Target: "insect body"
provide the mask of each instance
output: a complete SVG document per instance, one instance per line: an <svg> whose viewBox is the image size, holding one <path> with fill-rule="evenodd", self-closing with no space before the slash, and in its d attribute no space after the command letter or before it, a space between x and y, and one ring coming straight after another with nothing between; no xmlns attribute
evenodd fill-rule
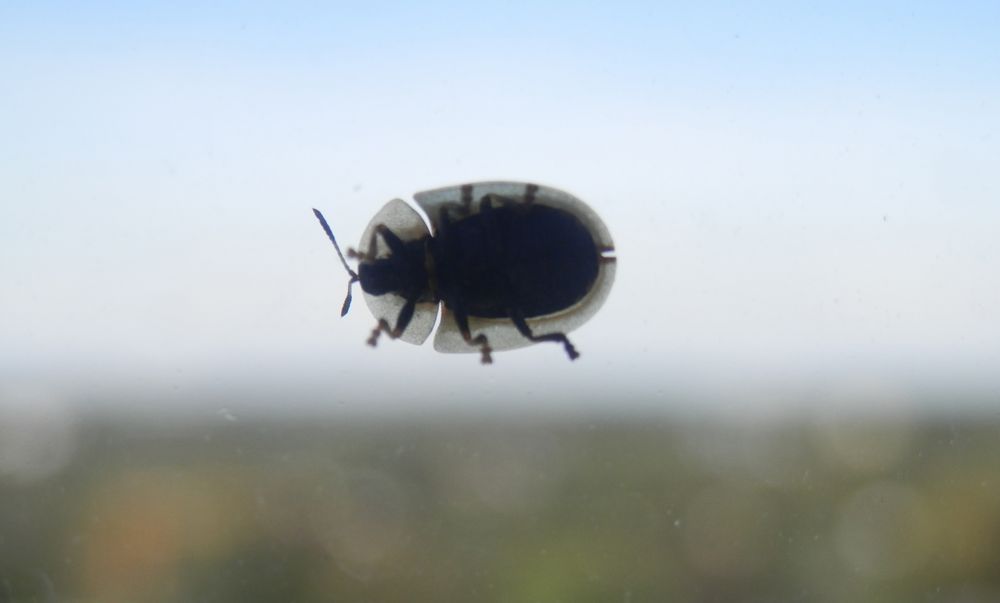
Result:
<svg viewBox="0 0 1000 603"><path fill-rule="evenodd" d="M375 345L381 332L417 345L424 342L433 329L439 305L443 311L435 339L435 349L444 352L480 352L483 364L492 362L491 352L517 348L543 341L560 342L572 360L579 355L565 334L587 321L601 306L613 282L615 263L612 238L600 218L581 201L562 191L532 184L509 182L483 182L417 193L414 198L430 219L433 236L415 209L398 199L389 202L369 223L358 251L348 249L348 256L360 260L357 273L348 266L325 219L317 209L313 211L336 248L351 278L341 315L347 314L351 301L351 285L360 280L366 303L379 321L367 343Z"/></svg>

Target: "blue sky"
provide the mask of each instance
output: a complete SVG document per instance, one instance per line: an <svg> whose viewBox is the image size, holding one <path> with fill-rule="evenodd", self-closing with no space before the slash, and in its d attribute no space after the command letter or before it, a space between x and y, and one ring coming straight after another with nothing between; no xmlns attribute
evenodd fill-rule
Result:
<svg viewBox="0 0 1000 603"><path fill-rule="evenodd" d="M677 388L872 381L915 390L930 384L991 390L1000 353L1000 277L995 268L1000 210L1000 38L1000 6L985 3L841 3L809 8L799 3L736 4L586 3L391 3L258 5L9 3L0 8L0 308L0 369L9 383L155 383L159 386L260 379L338 389L359 397L386 370L423 385L435 399L455 399L483 378L473 357L444 357L399 343L372 351L362 344L372 321L360 304L344 321L336 317L346 280L308 209L323 208L341 240L352 242L386 200L453 183L497 178L540 181L576 193L603 215L619 245L620 273L607 307L572 337L586 356L573 366L548 346L501 355L489 376L554 400L580 390L654 400ZM443 386L433 377L442 370L458 376Z"/></svg>

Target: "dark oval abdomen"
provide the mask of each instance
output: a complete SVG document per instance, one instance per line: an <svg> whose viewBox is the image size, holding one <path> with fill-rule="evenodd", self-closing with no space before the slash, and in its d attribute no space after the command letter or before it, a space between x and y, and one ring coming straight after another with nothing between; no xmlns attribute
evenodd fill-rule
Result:
<svg viewBox="0 0 1000 603"><path fill-rule="evenodd" d="M519 310L525 317L543 316L568 308L583 298L590 290L597 276L599 253L590 234L583 224L572 214L544 205L533 204L497 207L454 222L442 236L435 254L439 273L439 293L446 304L459 302L470 316L493 318L508 317L511 309Z"/></svg>

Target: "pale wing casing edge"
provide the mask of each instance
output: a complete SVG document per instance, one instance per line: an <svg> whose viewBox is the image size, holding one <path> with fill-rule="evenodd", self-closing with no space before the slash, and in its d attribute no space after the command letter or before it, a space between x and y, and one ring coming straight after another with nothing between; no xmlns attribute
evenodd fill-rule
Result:
<svg viewBox="0 0 1000 603"><path fill-rule="evenodd" d="M590 232L601 251L613 251L614 245L610 233L600 217L586 204L574 196L554 188L520 182L494 181L447 187L417 193L414 197L433 225L435 234L439 232L439 214L443 206L457 213L456 218L478 212L478 201L486 194L495 194L523 202L529 186L535 186L535 202L565 210L577 216ZM584 324L600 309L610 292L614 279L616 264L612 262L600 262L597 277L593 286L585 297L570 307L553 314L528 319L527 323L534 334L541 335L556 332L568 333ZM469 326L473 337L482 334L486 335L493 350L500 351L524 347L534 344L519 332L509 319L493 319L469 317ZM434 340L435 350L446 353L477 353L479 349L466 343L450 310L445 307ZM462 202L462 191L465 186L471 186L471 205L467 208Z"/></svg>
<svg viewBox="0 0 1000 603"><path fill-rule="evenodd" d="M363 233L358 249L364 255L369 255L372 235L379 224L383 224L404 241L410 241L424 238L430 235L427 225L418 212L401 199L393 199L386 204L372 219ZM425 342L433 330L437 317L439 303L434 302L421 302L416 305L413 317L399 339L410 344L419 345ZM363 296L370 311L379 320L384 319L391 327L395 326L397 317L406 300L401 296L393 293L376 296L363 292ZM379 236L375 238L375 258L383 258L389 256L389 250L383 239Z"/></svg>

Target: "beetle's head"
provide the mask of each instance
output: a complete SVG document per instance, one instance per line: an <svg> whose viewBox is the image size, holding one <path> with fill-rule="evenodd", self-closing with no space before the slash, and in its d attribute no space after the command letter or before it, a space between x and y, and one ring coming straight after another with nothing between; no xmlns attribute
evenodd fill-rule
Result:
<svg viewBox="0 0 1000 603"><path fill-rule="evenodd" d="M384 258L368 259L349 249L349 256L362 258L358 273L351 269L339 247L333 234L322 213L315 209L314 213L336 250L346 271L350 276L347 293L340 315L346 315L352 302L352 285L360 280L363 290L368 294L377 296L392 293L408 294L424 291L429 283L425 264L426 251L423 239L407 242L395 253Z"/></svg>
<svg viewBox="0 0 1000 603"><path fill-rule="evenodd" d="M401 275L392 261L388 259L381 259L369 262L364 262L359 265L359 277L362 288L365 292L376 296L400 290L404 284Z"/></svg>
<svg viewBox="0 0 1000 603"><path fill-rule="evenodd" d="M427 285L427 275L424 263L424 249L422 241L408 242L400 252L386 257L373 260L363 261L359 266L359 279L363 290L368 294L377 296L389 293L399 293L405 295L410 292L423 290Z"/></svg>

